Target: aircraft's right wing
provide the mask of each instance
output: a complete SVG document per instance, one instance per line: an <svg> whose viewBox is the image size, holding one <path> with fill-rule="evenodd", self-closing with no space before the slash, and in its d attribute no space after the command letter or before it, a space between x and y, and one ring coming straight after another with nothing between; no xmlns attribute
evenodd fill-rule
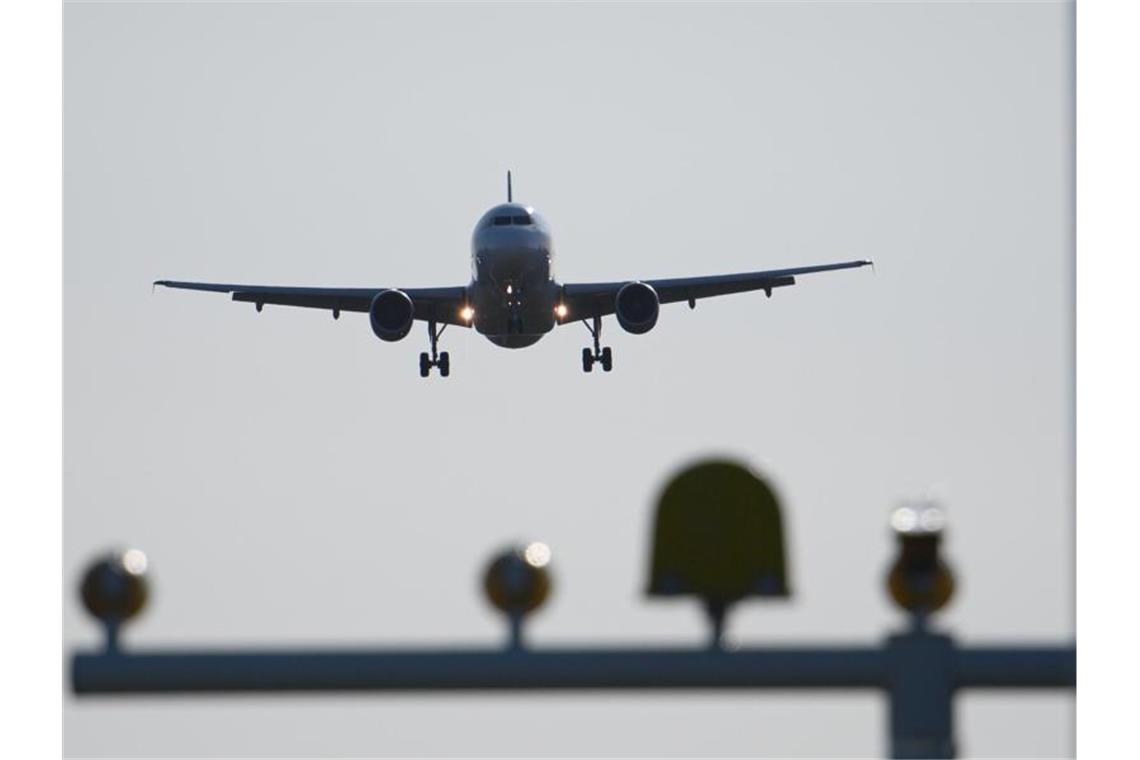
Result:
<svg viewBox="0 0 1140 760"><path fill-rule="evenodd" d="M732 274L682 278L641 280L656 290L660 304L688 301L692 307L697 299L742 292L762 290L771 295L771 289L793 285L797 275L862 267L873 264L867 259L830 264ZM563 321L569 321L613 314L617 291L629 281L599 283L571 283L563 286L563 303L567 308L567 315Z"/></svg>
<svg viewBox="0 0 1140 760"><path fill-rule="evenodd" d="M173 288L226 293L231 294L234 301L254 303L260 309L265 304L327 309L338 315L340 311L368 312L373 298L385 288L334 288L248 285L159 280L155 285ZM460 312L466 297L466 287L456 287L402 289L413 301L416 319L468 327L470 323L462 319Z"/></svg>

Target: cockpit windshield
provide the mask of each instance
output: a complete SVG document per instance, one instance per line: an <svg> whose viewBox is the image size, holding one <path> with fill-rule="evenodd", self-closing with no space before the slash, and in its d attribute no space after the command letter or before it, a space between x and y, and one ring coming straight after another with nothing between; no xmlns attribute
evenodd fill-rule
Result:
<svg viewBox="0 0 1140 760"><path fill-rule="evenodd" d="M486 226L530 226L534 224L533 218L528 212L523 214L501 215L494 216L489 219Z"/></svg>

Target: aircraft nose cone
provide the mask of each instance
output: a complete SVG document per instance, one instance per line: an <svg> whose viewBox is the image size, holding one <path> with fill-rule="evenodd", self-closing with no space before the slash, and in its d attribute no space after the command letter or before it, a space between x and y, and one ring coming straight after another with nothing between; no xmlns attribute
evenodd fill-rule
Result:
<svg viewBox="0 0 1140 760"><path fill-rule="evenodd" d="M484 263L491 278L497 283L505 283L509 281L527 279L540 270L547 261L547 256L543 250L530 247L495 248L480 255L480 259Z"/></svg>
<svg viewBox="0 0 1140 760"><path fill-rule="evenodd" d="M496 281L503 281L515 278L524 267L531 252L521 249L499 249L490 254L487 258L492 276Z"/></svg>

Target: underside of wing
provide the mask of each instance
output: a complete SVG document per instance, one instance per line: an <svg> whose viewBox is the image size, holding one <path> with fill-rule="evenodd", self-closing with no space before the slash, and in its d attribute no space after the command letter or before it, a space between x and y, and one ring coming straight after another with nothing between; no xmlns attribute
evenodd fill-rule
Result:
<svg viewBox="0 0 1140 760"><path fill-rule="evenodd" d="M326 288L248 285L160 280L155 282L156 286L212 292L229 293L234 301L255 303L259 311L266 304L322 309L330 310L337 317L341 311L368 312L374 297L387 288ZM415 319L464 326L469 324L459 315L466 301L466 287L457 287L400 289L413 301Z"/></svg>
<svg viewBox="0 0 1140 760"><path fill-rule="evenodd" d="M652 287L662 304L686 301L693 305L697 299L751 291L764 291L770 295L773 289L793 285L797 275L853 268L871 265L870 261L861 260L848 262L784 269L698 277L643 280L639 281ZM571 283L563 286L563 303L567 309L567 319L582 319L614 313L617 294L629 281L596 283Z"/></svg>

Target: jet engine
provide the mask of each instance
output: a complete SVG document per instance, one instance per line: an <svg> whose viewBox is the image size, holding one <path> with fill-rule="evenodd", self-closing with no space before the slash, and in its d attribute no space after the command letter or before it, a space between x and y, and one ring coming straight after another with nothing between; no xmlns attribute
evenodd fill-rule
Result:
<svg viewBox="0 0 1140 760"><path fill-rule="evenodd" d="M644 334L655 326L659 312L659 300L656 291L648 284L636 281L627 283L618 290L615 301L615 315L622 328L633 334Z"/></svg>
<svg viewBox="0 0 1140 760"><path fill-rule="evenodd" d="M370 324L375 334L382 340L391 342L400 340L408 334L414 320L414 307L411 298L402 291L394 289L380 291L373 299L369 309Z"/></svg>

